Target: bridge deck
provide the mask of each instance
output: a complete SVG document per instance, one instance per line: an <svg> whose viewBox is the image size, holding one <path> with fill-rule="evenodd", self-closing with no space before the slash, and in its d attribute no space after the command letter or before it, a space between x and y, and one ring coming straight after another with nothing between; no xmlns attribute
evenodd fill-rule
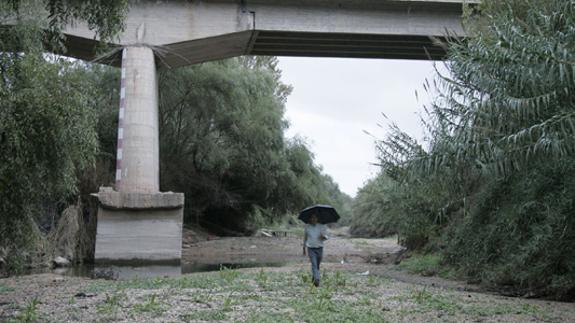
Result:
<svg viewBox="0 0 575 323"><path fill-rule="evenodd" d="M156 47L159 65L174 67L242 55L256 55L371 58L430 59L438 60L445 56L445 49L437 43L448 34L458 37L466 35L461 25L463 0L266 0L207 0L201 1L173 1L169 2L141 1L131 7L126 20L126 28L114 45L121 46L126 45L143 44ZM69 38L67 55L88 60L94 59L93 49L97 42L86 26L80 24L66 29ZM111 56L103 62L111 64L118 64L117 56ZM469 4L478 1L464 1Z"/></svg>

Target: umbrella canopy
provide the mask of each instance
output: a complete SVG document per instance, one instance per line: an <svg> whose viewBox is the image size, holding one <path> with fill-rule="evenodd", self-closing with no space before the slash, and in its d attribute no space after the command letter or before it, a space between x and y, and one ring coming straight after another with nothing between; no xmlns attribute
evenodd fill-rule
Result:
<svg viewBox="0 0 575 323"><path fill-rule="evenodd" d="M301 211L298 217L301 220L306 223L309 223L311 216L315 214L318 219L318 223L324 224L337 222L340 217L336 210L332 206L328 205L315 205L305 209Z"/></svg>

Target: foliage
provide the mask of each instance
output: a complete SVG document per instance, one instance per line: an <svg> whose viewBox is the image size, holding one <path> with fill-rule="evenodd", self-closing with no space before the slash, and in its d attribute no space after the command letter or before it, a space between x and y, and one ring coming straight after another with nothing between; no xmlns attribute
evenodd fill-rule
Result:
<svg viewBox="0 0 575 323"><path fill-rule="evenodd" d="M50 46L62 46L57 42L62 40L62 30L64 26L79 21L85 22L90 30L94 30L96 37L105 41L111 40L117 33L123 29L123 21L127 12L128 4L128 0L92 0L88 1L80 0L8 0L2 5L2 9L11 15L15 15L20 19L31 19L25 13L32 8L37 16L44 16L47 18L42 21L42 27L46 29L51 38Z"/></svg>
<svg viewBox="0 0 575 323"><path fill-rule="evenodd" d="M440 96L427 111L429 118L425 125L428 133L429 146L425 149L392 124L389 137L377 143L383 173L373 183L393 180L394 188L370 183L360 194L356 203L360 215L354 220L360 232L366 225L367 214L378 214L376 227L395 222L401 241L411 249L439 251L443 261L469 277L489 283L510 286L518 294L532 293L572 299L575 292L575 265L570 261L575 244L575 226L573 222L573 170L575 131L575 4L571 1L550 0L544 2L532 0L491 1L482 2L477 15L468 17L467 29L472 38L451 41L447 75L440 75L435 83Z"/></svg>
<svg viewBox="0 0 575 323"><path fill-rule="evenodd" d="M424 276L433 276L441 272L441 256L434 254L427 254L423 255L417 254L413 254L408 258L404 260L399 264L398 268L405 270L411 273L420 274Z"/></svg>
<svg viewBox="0 0 575 323"><path fill-rule="evenodd" d="M378 236L383 237L397 233L397 214L393 213L394 202L391 195L398 185L390 178L384 174L373 179L369 180L358 192L354 200L352 208L352 225L350 228L350 234L357 236L363 236L367 237Z"/></svg>
<svg viewBox="0 0 575 323"><path fill-rule="evenodd" d="M301 140L285 140L284 132L288 125L283 117L285 99L292 89L279 81L280 72L277 68L277 59L272 57L250 57L203 64L174 70L160 71L160 105L161 189L184 192L191 202L186 204L186 220L225 234L236 234L252 231L257 228L253 223L264 223L289 212L296 212L309 204L338 202L342 196L336 184L313 163L313 157Z"/></svg>
<svg viewBox="0 0 575 323"><path fill-rule="evenodd" d="M7 250L7 262L9 271L20 269L36 255L36 251L42 253L43 229L49 229L55 222L54 217L63 209L77 189L77 173L91 164L97 149L94 108L95 104L94 87L84 80L81 66L62 59L44 54L44 47L58 46L55 42L46 39L44 32L47 22L51 19L51 28L55 31L72 18L80 20L91 19L103 11L116 10L120 4L101 8L97 2L81 5L79 1L73 2L10 1L0 4L0 20L11 20L12 27L0 29L0 107L0 207L0 245ZM120 28L117 21L100 16L89 24L103 35L109 36ZM58 9L48 18L43 19L44 5L55 4ZM85 10L79 13L80 7L95 9L91 14Z"/></svg>

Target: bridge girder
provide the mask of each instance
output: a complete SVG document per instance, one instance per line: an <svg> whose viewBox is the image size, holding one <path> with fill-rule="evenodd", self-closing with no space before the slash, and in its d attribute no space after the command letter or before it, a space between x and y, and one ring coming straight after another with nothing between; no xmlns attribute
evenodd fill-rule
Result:
<svg viewBox="0 0 575 323"><path fill-rule="evenodd" d="M126 21L126 28L112 45L120 47L139 45L146 45L154 48L160 66L175 67L243 55L378 58L421 59L442 59L446 52L440 43L448 35L456 37L466 36L461 24L463 0L265 0L202 0L198 1L141 1L131 5ZM95 59L93 49L98 41L85 25L77 24L66 29L68 51L66 55L87 60ZM102 61L114 65L120 64L119 55L112 55Z"/></svg>

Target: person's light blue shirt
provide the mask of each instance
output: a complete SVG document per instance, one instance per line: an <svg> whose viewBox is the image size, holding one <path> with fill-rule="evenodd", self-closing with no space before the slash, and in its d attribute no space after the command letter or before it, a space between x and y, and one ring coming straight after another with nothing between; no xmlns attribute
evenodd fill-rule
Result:
<svg viewBox="0 0 575 323"><path fill-rule="evenodd" d="M306 246L310 248L318 248L323 247L323 242L320 237L322 234L326 240L329 238L327 228L324 224L316 224L314 225L310 224L306 224L305 229L306 242Z"/></svg>

